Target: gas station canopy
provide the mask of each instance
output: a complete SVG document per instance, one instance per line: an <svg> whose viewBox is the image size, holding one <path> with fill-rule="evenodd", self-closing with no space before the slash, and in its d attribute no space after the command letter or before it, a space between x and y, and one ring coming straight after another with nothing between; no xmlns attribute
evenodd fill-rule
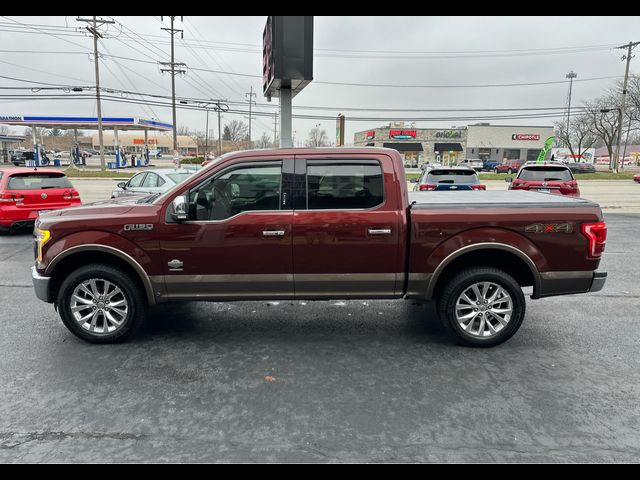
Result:
<svg viewBox="0 0 640 480"><path fill-rule="evenodd" d="M96 129L98 125L98 117L73 117L51 116L32 116L10 115L0 115L0 124L5 124L17 126L41 127L65 129ZM131 130L145 130L168 131L173 129L174 125L153 120L131 117L102 117L102 125L103 129Z"/></svg>
<svg viewBox="0 0 640 480"><path fill-rule="evenodd" d="M98 117L75 117L41 116L0 115L0 124L31 127L34 150L34 160L29 162L33 164L28 166L39 166L49 164L45 152L41 152L36 133L36 127L44 128L73 129L75 133L75 145L73 153L73 163L80 163L80 152L78 144L77 132L81 129L96 129L98 125ZM102 130L114 130L114 138L115 158L114 167L119 168L125 166L125 161L118 140L118 131L133 130L144 130L145 136L145 165L149 164L148 131L168 131L173 129L173 125L154 120L131 117L102 117Z"/></svg>

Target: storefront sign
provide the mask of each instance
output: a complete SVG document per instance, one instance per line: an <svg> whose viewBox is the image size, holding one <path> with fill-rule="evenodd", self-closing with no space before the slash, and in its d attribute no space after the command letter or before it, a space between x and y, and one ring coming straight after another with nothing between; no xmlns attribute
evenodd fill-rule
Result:
<svg viewBox="0 0 640 480"><path fill-rule="evenodd" d="M446 130L444 131L438 131L435 133L435 137L438 138L458 138L462 137L462 132L458 130Z"/></svg>
<svg viewBox="0 0 640 480"><path fill-rule="evenodd" d="M540 140L540 135L538 134L512 134L512 140L521 140L532 141L536 141Z"/></svg>
<svg viewBox="0 0 640 480"><path fill-rule="evenodd" d="M417 131L415 130L390 130L389 135L390 138L397 139L415 139L417 135Z"/></svg>
<svg viewBox="0 0 640 480"><path fill-rule="evenodd" d="M136 145L144 145L144 143L145 143L143 138L134 138L133 140L133 144ZM157 139L149 139L148 142L148 144L157 144Z"/></svg>
<svg viewBox="0 0 640 480"><path fill-rule="evenodd" d="M375 131L368 131L366 134L366 136L367 140L371 140L375 138Z"/></svg>

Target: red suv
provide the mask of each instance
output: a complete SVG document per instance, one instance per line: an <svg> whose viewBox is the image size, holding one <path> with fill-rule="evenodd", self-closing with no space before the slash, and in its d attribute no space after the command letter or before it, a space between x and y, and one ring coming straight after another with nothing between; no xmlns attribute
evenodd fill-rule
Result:
<svg viewBox="0 0 640 480"><path fill-rule="evenodd" d="M515 179L510 178L506 178L505 181L510 182L509 190L525 190L536 191L542 193L551 193L570 196L579 197L580 193L577 182L572 172L567 166L557 163L550 163L548 162L539 164L535 163L526 163L519 171Z"/></svg>
<svg viewBox="0 0 640 480"><path fill-rule="evenodd" d="M523 167L524 161L520 160L508 160L504 162L495 166L494 171L496 173L506 173L511 174L517 172L519 168Z"/></svg>
<svg viewBox="0 0 640 480"><path fill-rule="evenodd" d="M0 170L0 231L9 231L15 228L32 226L40 211L58 209L81 204L79 195L67 177L60 170L36 168L32 169L16 168Z"/></svg>

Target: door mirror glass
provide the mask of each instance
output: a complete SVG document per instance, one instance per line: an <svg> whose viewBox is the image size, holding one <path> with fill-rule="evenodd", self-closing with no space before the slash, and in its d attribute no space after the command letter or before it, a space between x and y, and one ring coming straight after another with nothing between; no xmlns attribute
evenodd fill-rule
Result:
<svg viewBox="0 0 640 480"><path fill-rule="evenodd" d="M506 177L505 180L505 182L510 183L514 180L513 179L512 177Z"/></svg>
<svg viewBox="0 0 640 480"><path fill-rule="evenodd" d="M181 222L187 220L187 208L188 204L185 196L178 196L173 199L172 203L172 207L173 211L172 211L171 215L174 221Z"/></svg>
<svg viewBox="0 0 640 480"><path fill-rule="evenodd" d="M418 179L419 180L416 176L416 178L412 178L410 181L410 183L418 183Z"/></svg>
<svg viewBox="0 0 640 480"><path fill-rule="evenodd" d="M122 189L126 189L127 183L125 182L119 182L117 185L117 187Z"/></svg>
<svg viewBox="0 0 640 480"><path fill-rule="evenodd" d="M232 198L236 198L240 196L240 188L238 184L236 183L232 183L229 185L230 189L230 193Z"/></svg>

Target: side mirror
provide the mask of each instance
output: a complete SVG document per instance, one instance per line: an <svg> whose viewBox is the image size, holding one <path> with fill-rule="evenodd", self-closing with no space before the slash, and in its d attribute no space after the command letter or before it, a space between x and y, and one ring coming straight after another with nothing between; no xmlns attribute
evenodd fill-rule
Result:
<svg viewBox="0 0 640 480"><path fill-rule="evenodd" d="M417 178L412 178L410 181L410 183L418 183L419 181L419 179Z"/></svg>
<svg viewBox="0 0 640 480"><path fill-rule="evenodd" d="M514 180L513 179L512 177L505 177L505 182L510 183Z"/></svg>
<svg viewBox="0 0 640 480"><path fill-rule="evenodd" d="M188 203L185 196L178 196L173 199L172 204L172 209L171 216L174 221L178 222L187 221L188 217L187 211Z"/></svg>
<svg viewBox="0 0 640 480"><path fill-rule="evenodd" d="M119 182L117 185L117 187L122 189L126 189L127 183L128 182Z"/></svg>
<svg viewBox="0 0 640 480"><path fill-rule="evenodd" d="M230 193L232 198L236 198L240 196L240 188L238 184L233 183L231 184L230 185Z"/></svg>

